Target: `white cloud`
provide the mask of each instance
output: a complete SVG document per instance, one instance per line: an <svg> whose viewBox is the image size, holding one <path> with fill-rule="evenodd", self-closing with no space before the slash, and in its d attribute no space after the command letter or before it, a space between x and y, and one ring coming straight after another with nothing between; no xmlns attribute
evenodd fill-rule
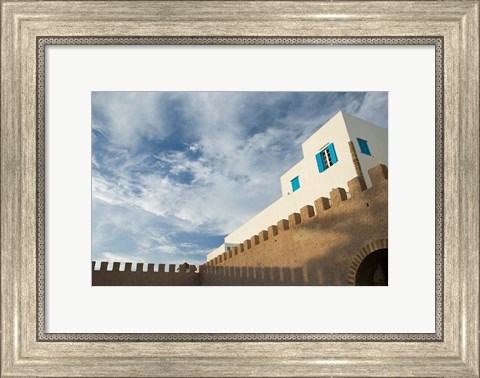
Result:
<svg viewBox="0 0 480 378"><path fill-rule="evenodd" d="M144 137L148 139L162 139L167 136L171 131L167 124L163 123L161 115L162 107L162 103L159 97L162 94L153 92L110 92L108 96L104 96L97 92L94 92L92 101L95 105L95 109L102 113L102 117L93 126L101 131L111 142L120 147L134 148L137 147Z"/></svg>
<svg viewBox="0 0 480 378"><path fill-rule="evenodd" d="M245 111L260 112L262 108L257 109L249 102L248 93L238 93L227 96L223 93L206 92L202 93L170 93L167 98L182 101L180 111L189 122L177 122L174 127L163 111L165 94L156 93L98 96L98 108L105 117L94 124L110 142L109 148L103 155L101 165L108 168L108 172L101 170L99 159L93 156L93 192L95 220L94 249L100 254L100 247L116 243L104 231L120 230L130 238L131 248L125 248L126 255L154 261L155 256L179 261L190 256L193 260L210 251L197 244L173 242L175 232L195 232L207 235L223 235L231 232L280 196L279 176L301 158L301 143L332 115L342 109L334 95L331 100L331 109L322 113L305 107L284 115L261 120L262 124L251 125L242 118ZM343 110L373 122L386 109L386 95L369 93L362 98L353 96ZM178 141L183 149L171 150L143 151L141 142L146 140L163 140L171 136L173 132L188 139ZM264 107L281 108L288 94L279 94L262 97Z"/></svg>
<svg viewBox="0 0 480 378"><path fill-rule="evenodd" d="M367 92L361 101L357 102L353 101L349 106L345 107L345 111L360 118L382 127L387 127L387 119L388 95L384 92Z"/></svg>

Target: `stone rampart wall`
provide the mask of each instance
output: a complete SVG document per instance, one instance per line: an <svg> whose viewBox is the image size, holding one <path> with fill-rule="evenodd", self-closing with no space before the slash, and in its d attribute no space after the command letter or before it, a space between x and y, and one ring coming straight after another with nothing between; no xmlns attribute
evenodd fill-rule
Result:
<svg viewBox="0 0 480 378"><path fill-rule="evenodd" d="M350 285L355 282L355 275L362 259L375 250L388 248L388 171L386 166L378 165L368 171L372 185L368 190L363 177L356 177L348 182L348 194L344 188L334 188L330 193L330 198L323 197L316 200L314 204L305 206L299 212L279 221L274 225L200 266L198 273L193 265L188 271L182 264L177 272L174 265L169 265L169 271L165 273L165 264L160 264L159 272L154 272L154 264L148 264L147 271L143 273L143 264L138 264L135 272L131 271L132 263L126 263L125 271L120 271L120 263L114 263L111 271L107 270L107 262L102 262L99 271L92 266L93 286L103 286L218 285Z"/></svg>
<svg viewBox="0 0 480 378"><path fill-rule="evenodd" d="M114 262L112 270L108 270L108 262L101 262L99 270L95 270L95 261L92 264L92 285L95 286L194 286L200 284L200 274L196 271L196 267L192 264L188 270L181 264L177 270L175 265L169 265L168 271L165 271L165 264L159 264L159 268L157 272L154 271L155 264L147 264L147 270L143 272L143 264L137 264L136 271L132 271L132 263L125 263L125 269L121 272L119 262Z"/></svg>
<svg viewBox="0 0 480 378"><path fill-rule="evenodd" d="M291 284L318 285L348 285L350 270L354 258L363 247L379 241L379 247L385 246L388 238L388 171L385 165L377 165L368 171L373 185L367 189L364 178L358 177L348 181L348 193L342 188L336 188L331 191L330 198L320 198L314 202L314 206L308 205L302 208L299 213L294 213L272 226L208 262L201 267L201 285L250 284L258 280L256 270L274 284Z"/></svg>

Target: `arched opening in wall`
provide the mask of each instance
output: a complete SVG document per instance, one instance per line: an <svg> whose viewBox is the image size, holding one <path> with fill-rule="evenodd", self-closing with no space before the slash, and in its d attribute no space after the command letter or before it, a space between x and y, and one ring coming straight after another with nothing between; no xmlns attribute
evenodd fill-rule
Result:
<svg viewBox="0 0 480 378"><path fill-rule="evenodd" d="M384 248L373 252L366 256L359 266L355 278L355 286L388 286L388 249Z"/></svg>

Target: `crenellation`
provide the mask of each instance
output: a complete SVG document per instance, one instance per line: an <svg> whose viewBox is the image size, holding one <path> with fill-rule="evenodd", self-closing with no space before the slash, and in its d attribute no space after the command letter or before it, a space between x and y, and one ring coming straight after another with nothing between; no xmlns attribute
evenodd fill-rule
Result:
<svg viewBox="0 0 480 378"><path fill-rule="evenodd" d="M293 213L288 216L289 227L294 227L299 224L301 223L301 217L300 213Z"/></svg>
<svg viewBox="0 0 480 378"><path fill-rule="evenodd" d="M268 240L268 231L264 230L261 230L259 234L259 238L260 242L264 242Z"/></svg>
<svg viewBox="0 0 480 378"><path fill-rule="evenodd" d="M344 188L335 188L330 192L330 196L332 203L332 207L341 204L342 202L347 200L347 196L346 192Z"/></svg>
<svg viewBox="0 0 480 378"><path fill-rule="evenodd" d="M373 186L377 184L382 183L386 180L388 180L388 167L382 164L380 164L375 166L368 170L368 174L372 183L372 187Z"/></svg>
<svg viewBox="0 0 480 378"><path fill-rule="evenodd" d="M180 264L178 273L175 269L177 265L173 264L169 264L169 272L165 272L165 264L159 264L159 270L155 271L156 264L150 263L136 263L136 268L134 272L132 269L133 262L126 262L124 271L120 270L121 262L116 262L110 263L102 260L98 265L102 268L98 270L94 269L97 265L94 260L92 263L92 284L95 286L142 286L189 285L200 285L200 272L197 272L196 265L191 265L187 268L184 264ZM108 270L109 263L113 266L112 270Z"/></svg>
<svg viewBox="0 0 480 378"><path fill-rule="evenodd" d="M281 231L285 231L289 230L289 221L285 219L283 219L279 221L278 220L277 225L279 232Z"/></svg>
<svg viewBox="0 0 480 378"><path fill-rule="evenodd" d="M254 246L259 244L260 240L259 241L259 236L257 235L253 235L255 236L252 236L250 240L251 240L251 244L253 248Z"/></svg>
<svg viewBox="0 0 480 378"><path fill-rule="evenodd" d="M321 197L314 201L315 212L318 219L319 216L320 218L323 213L331 208L331 203L329 198L325 197Z"/></svg>
<svg viewBox="0 0 480 378"><path fill-rule="evenodd" d="M355 178L354 177L351 181L350 179L347 184L349 189L349 193L352 195L363 192L367 189L367 186L365 180L363 176L359 176Z"/></svg>
<svg viewBox="0 0 480 378"><path fill-rule="evenodd" d="M308 221L315 216L315 214L314 207L310 205L306 205L300 209L301 222L304 223Z"/></svg>
<svg viewBox="0 0 480 378"><path fill-rule="evenodd" d="M248 239L243 242L245 251L251 248L251 240Z"/></svg>
<svg viewBox="0 0 480 378"><path fill-rule="evenodd" d="M278 235L278 226L272 225L268 227L268 234L270 238L272 238L277 235Z"/></svg>

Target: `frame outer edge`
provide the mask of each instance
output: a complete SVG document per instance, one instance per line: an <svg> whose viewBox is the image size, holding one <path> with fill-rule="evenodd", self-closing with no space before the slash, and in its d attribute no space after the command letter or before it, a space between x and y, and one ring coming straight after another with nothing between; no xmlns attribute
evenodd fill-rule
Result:
<svg viewBox="0 0 480 378"><path fill-rule="evenodd" d="M461 228L460 240L462 245L464 270L470 269L471 277L464 277L463 298L465 302L461 319L462 339L462 357L466 364L471 367L475 376L479 375L479 253L480 240L479 217L480 200L479 195L479 163L479 147L480 143L479 136L480 129L479 116L479 84L479 3L475 3L470 12L463 17L461 24L461 37L462 55L460 59L462 63L460 80L465 89L461 91L462 97L460 113L461 131L461 146L464 146L461 156L461 166L465 168L460 170L462 187L465 192L460 194Z"/></svg>
<svg viewBox="0 0 480 378"><path fill-rule="evenodd" d="M37 358L29 362L23 359L22 366L13 366L14 362L20 358L18 349L13 349L18 345L15 339L19 335L18 322L19 299L16 293L20 293L15 268L19 264L12 254L21 234L21 226L13 216L24 210L19 209L20 203L17 199L21 187L19 175L15 174L14 163L29 164L21 155L23 151L19 149L20 135L11 116L8 97L17 98L14 82L15 69L6 58L11 56L17 63L12 29L7 27L11 34L2 32L2 76L1 123L2 160L1 164L2 178L1 196L2 202L1 206L2 222L1 228L2 254L1 258L2 282L2 373L10 375L34 376L38 372L52 373L45 364L48 359L41 361ZM464 250L476 252L470 255L463 254L462 269L469 267L476 279L461 278L464 284L461 296L464 311L457 334L462 360L467 366L460 367L458 360L452 361L451 369L455 365L457 374L478 376L478 208L472 209L471 202L476 199L478 204L478 147L478 4L476 4L474 14L466 15L462 21L462 57L466 59L459 77L466 93L475 95L470 97L465 96L460 107L466 116L460 119L465 129L460 139L468 148L463 150L461 158L473 171L469 172L462 171L458 182L472 185L463 197L459 198L462 216L471 223L465 223L461 230ZM4 11L2 15L2 30L6 24L5 17L11 17L3 6ZM115 371L123 375L129 372L120 365ZM76 373L70 368L64 366L60 372ZM15 147L5 148L5 142L11 143ZM471 324L475 330L473 335L469 334ZM471 72L477 73L472 81ZM179 370L173 369L168 371L179 373ZM23 174L22 179L27 180L27 176ZM309 369L302 372L308 375ZM396 367L396 371L400 372L400 367ZM452 372L447 368L444 372ZM475 263L475 269L470 268ZM444 362L450 361L446 357ZM12 71L14 75L9 76Z"/></svg>

